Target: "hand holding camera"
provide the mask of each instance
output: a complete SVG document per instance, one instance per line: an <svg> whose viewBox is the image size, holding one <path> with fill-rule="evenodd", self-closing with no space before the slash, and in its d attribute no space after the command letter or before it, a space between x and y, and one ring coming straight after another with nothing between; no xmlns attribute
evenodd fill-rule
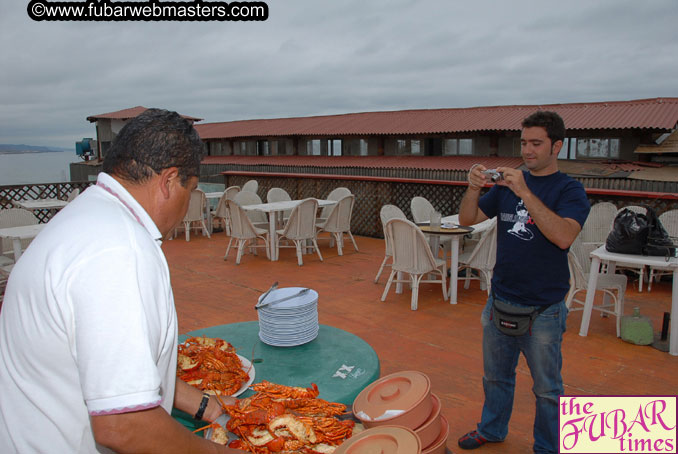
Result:
<svg viewBox="0 0 678 454"><path fill-rule="evenodd" d="M488 169L484 171L481 172L484 174L490 177L491 180L495 183L504 179L504 174L495 169Z"/></svg>

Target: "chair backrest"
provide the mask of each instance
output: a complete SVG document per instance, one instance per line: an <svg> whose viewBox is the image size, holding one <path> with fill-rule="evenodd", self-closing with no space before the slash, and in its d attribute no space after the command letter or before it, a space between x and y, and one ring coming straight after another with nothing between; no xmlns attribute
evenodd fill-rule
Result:
<svg viewBox="0 0 678 454"><path fill-rule="evenodd" d="M317 200L313 198L307 198L297 204L291 212L289 219L284 228L283 235L290 239L310 239L315 237L316 233L316 217L318 205Z"/></svg>
<svg viewBox="0 0 678 454"><path fill-rule="evenodd" d="M220 198L214 215L215 217L224 218L228 217L228 206L226 201L230 199L232 200L236 194L240 191L240 187L236 186L231 186L225 190L223 194Z"/></svg>
<svg viewBox="0 0 678 454"><path fill-rule="evenodd" d="M67 198L67 202L71 202L72 201L80 194L80 190L79 188L75 188L68 194Z"/></svg>
<svg viewBox="0 0 678 454"><path fill-rule="evenodd" d="M492 270L496 262L496 253L497 237L496 233L497 227L496 217L491 219L492 223L490 228L482 232L479 240L468 259L467 265L473 268L488 270Z"/></svg>
<svg viewBox="0 0 678 454"><path fill-rule="evenodd" d="M255 193L250 191L242 190L233 197L233 200L241 206L252 205L257 204L261 204L262 202L261 198ZM246 211L247 215L251 221L256 223L263 222L268 222L265 212L253 211Z"/></svg>
<svg viewBox="0 0 678 454"><path fill-rule="evenodd" d="M256 238L257 234L251 220L248 215L236 201L227 199L226 202L229 212L231 223L231 237L238 239L249 239Z"/></svg>
<svg viewBox="0 0 678 454"><path fill-rule="evenodd" d="M436 268L436 262L431 251L429 244L421 230L413 223L406 219L402 219L394 218L387 222L386 227L386 234L389 242L392 246L393 259L392 270L401 271L414 274L422 274L427 272Z"/></svg>
<svg viewBox="0 0 678 454"><path fill-rule="evenodd" d="M338 201L342 198L348 195L351 195L351 191L347 188L343 187L338 187L334 189L327 195L326 200L331 200ZM331 206L326 206L322 208L320 216L322 218L327 219L335 207L337 205L329 205Z"/></svg>
<svg viewBox="0 0 678 454"><path fill-rule="evenodd" d="M234 196L241 190L239 186L231 186L225 189L225 194L227 194L229 199L233 199Z"/></svg>
<svg viewBox="0 0 678 454"><path fill-rule="evenodd" d="M669 210L663 213L659 216L659 220L667 231L670 237L671 237L675 245L676 241L676 237L678 237L678 209L672 209L674 210Z"/></svg>
<svg viewBox="0 0 678 454"><path fill-rule="evenodd" d="M194 189L191 193L189 202L189 206L185 216L184 217L184 222L188 222L199 221L203 220L205 211L206 203L206 197L204 192L198 189Z"/></svg>
<svg viewBox="0 0 678 454"><path fill-rule="evenodd" d="M415 224L416 223L429 221L431 212L435 211L435 209L431 203L424 197L416 196L411 201L410 207Z"/></svg>
<svg viewBox="0 0 678 454"><path fill-rule="evenodd" d="M39 223L38 218L30 211L20 208L11 208L0 210L0 228L5 228L29 225L35 225ZM13 241L5 239L0 239L0 254L13 251ZM21 241L23 250L31 243L31 239Z"/></svg>
<svg viewBox="0 0 678 454"><path fill-rule="evenodd" d="M386 234L386 223L390 220L395 218L400 219L407 219L406 216L402 210L396 206L387 204L383 206L380 211L380 218L382 225L385 239L386 243L386 255L392 255L391 246Z"/></svg>
<svg viewBox="0 0 678 454"><path fill-rule="evenodd" d="M257 193L259 184L257 180L248 180L242 187L242 191L248 191L252 192Z"/></svg>
<svg viewBox="0 0 678 454"><path fill-rule="evenodd" d="M30 211L20 208L11 208L0 210L0 228L5 228L29 225L35 225L39 223L38 218Z"/></svg>
<svg viewBox="0 0 678 454"><path fill-rule="evenodd" d="M386 224L390 219L396 218L403 219L407 219L405 214L401 209L394 205L387 204L382 207L380 211L380 218L384 229Z"/></svg>
<svg viewBox="0 0 678 454"><path fill-rule="evenodd" d="M581 233L575 239L571 246L569 252L573 253L579 267L584 275L590 273L591 263L590 253L599 247L597 244L587 243L583 243ZM578 286L581 288L586 288L586 282Z"/></svg>
<svg viewBox="0 0 678 454"><path fill-rule="evenodd" d="M330 232L346 232L350 231L351 219L355 196L350 194L340 199L334 206L334 208L323 226L323 230Z"/></svg>
<svg viewBox="0 0 678 454"><path fill-rule="evenodd" d="M272 202L288 201L292 200L289 194L284 189L275 187L269 190L267 194L267 202L271 203Z"/></svg>
<svg viewBox="0 0 678 454"><path fill-rule="evenodd" d="M602 243L606 241L607 237L612 229L614 219L618 211L617 207L613 204L609 202L600 202L592 206L588 217L582 228L580 235L583 242Z"/></svg>

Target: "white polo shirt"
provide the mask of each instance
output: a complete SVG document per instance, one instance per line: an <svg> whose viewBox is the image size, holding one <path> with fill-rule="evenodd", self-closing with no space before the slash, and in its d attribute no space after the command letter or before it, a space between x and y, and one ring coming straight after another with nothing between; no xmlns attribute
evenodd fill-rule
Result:
<svg viewBox="0 0 678 454"><path fill-rule="evenodd" d="M161 235L151 218L129 193L109 175L101 173L97 182L55 216L21 256L10 276L0 317L0 452L83 453L106 452L94 443L89 415L120 413L162 405L169 413L173 405L177 343L177 324L168 266L161 248Z"/></svg>

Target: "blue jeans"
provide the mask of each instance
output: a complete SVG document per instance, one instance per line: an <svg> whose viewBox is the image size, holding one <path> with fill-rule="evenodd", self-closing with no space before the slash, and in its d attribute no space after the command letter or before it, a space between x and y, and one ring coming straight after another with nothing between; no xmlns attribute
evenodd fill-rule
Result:
<svg viewBox="0 0 678 454"><path fill-rule="evenodd" d="M562 336L566 328L566 319L568 311L563 301L552 305L537 317L533 323L531 332L519 337L508 336L498 331L490 317L493 297L490 296L481 317L483 329L483 349L484 371L483 383L485 398L481 420L477 427L478 432L489 441L502 441L508 434L508 425L512 411L514 396L516 368L521 351L525 355L533 380L533 392L536 397L536 413L533 431L534 439L534 453L558 453L559 439L559 396L564 393L561 373L562 361L561 348ZM505 303L520 305L502 299Z"/></svg>

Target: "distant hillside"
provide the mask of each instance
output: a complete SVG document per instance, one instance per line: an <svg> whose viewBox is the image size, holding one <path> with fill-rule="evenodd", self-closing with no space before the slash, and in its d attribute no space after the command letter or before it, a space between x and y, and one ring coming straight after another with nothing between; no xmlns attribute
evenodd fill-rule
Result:
<svg viewBox="0 0 678 454"><path fill-rule="evenodd" d="M46 146L40 146L20 144L0 144L0 154L7 154L30 153L59 152L74 151L76 150L74 149L60 147Z"/></svg>

